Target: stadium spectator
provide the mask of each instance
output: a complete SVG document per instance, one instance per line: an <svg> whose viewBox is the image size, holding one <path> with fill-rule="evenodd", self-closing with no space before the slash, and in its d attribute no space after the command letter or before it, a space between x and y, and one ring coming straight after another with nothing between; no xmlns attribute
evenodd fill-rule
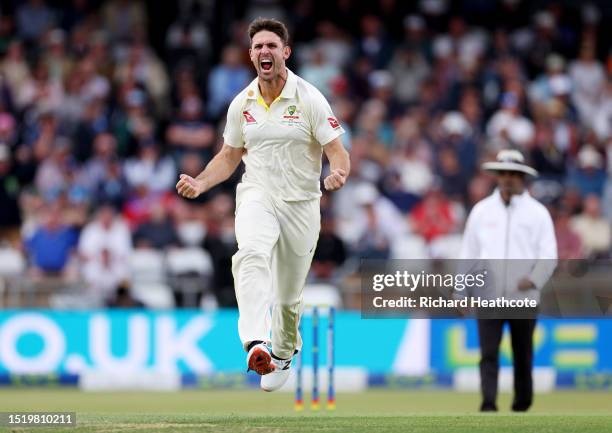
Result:
<svg viewBox="0 0 612 433"><path fill-rule="evenodd" d="M570 225L571 216L567 208L561 207L555 210L554 218L555 234L557 241L558 256L559 260L564 260L581 259L585 257L584 250L580 236L576 232Z"/></svg>
<svg viewBox="0 0 612 433"><path fill-rule="evenodd" d="M104 100L109 97L111 89L111 84L108 77L101 73L101 71L104 66L104 57L99 55L100 59L95 57L96 52L92 52L89 56L86 57L77 65L78 73L81 83L80 93L84 101L100 100ZM87 48L89 51L89 44Z"/></svg>
<svg viewBox="0 0 612 433"><path fill-rule="evenodd" d="M33 43L39 39L43 34L47 30L52 26L55 21L53 11L49 8L44 0L27 0L17 9L16 16L17 29L20 37L29 43Z"/></svg>
<svg viewBox="0 0 612 433"><path fill-rule="evenodd" d="M14 26L15 25L13 17L10 15L2 14L0 17L0 55L4 55L6 52L10 43L13 38Z"/></svg>
<svg viewBox="0 0 612 433"><path fill-rule="evenodd" d="M533 122L520 114L518 96L513 93L506 93L502 96L501 109L496 112L489 121L486 128L489 139L493 141L504 143L502 147L515 146L524 149L528 149L534 137L534 127Z"/></svg>
<svg viewBox="0 0 612 433"><path fill-rule="evenodd" d="M317 36L312 44L315 49L319 49L325 57L324 62L336 65L340 68L347 66L351 60L352 49L351 40L342 29L334 22L327 20L321 20L316 27Z"/></svg>
<svg viewBox="0 0 612 433"><path fill-rule="evenodd" d="M62 82L64 78L69 74L74 65L73 61L68 55L65 48L65 42L66 38L65 33L62 29L56 28L49 31L46 40L46 44L44 53L42 57L44 63L48 66L50 79L57 82Z"/></svg>
<svg viewBox="0 0 612 433"><path fill-rule="evenodd" d="M602 65L595 56L595 47L592 41L585 41L581 47L578 59L572 62L569 67L569 75L572 81L572 93L573 101L577 108L580 115L580 120L587 126L593 127L593 120L599 104L600 98L605 87L606 79L605 71Z"/></svg>
<svg viewBox="0 0 612 433"><path fill-rule="evenodd" d="M353 246L358 257L373 259L385 259L390 257L392 241L408 232L405 222L401 220L401 215L388 199L382 197L375 187L368 183L362 183L356 187L353 193L354 203L360 207L355 211L353 207L354 218L350 229L355 237Z"/></svg>
<svg viewBox="0 0 612 433"><path fill-rule="evenodd" d="M538 172L542 179L553 181L560 184L566 176L567 168L568 148L562 149L556 146L554 140L554 132L552 127L547 124L539 124L536 129L536 137L535 144L531 152L531 158L534 167Z"/></svg>
<svg viewBox="0 0 612 433"><path fill-rule="evenodd" d="M380 69L385 68L391 59L393 52L391 42L379 17L372 15L366 15L361 18L360 24L361 28L360 36L357 41L356 45L357 49L357 55L365 57L373 67L375 69Z"/></svg>
<svg viewBox="0 0 612 433"><path fill-rule="evenodd" d="M79 241L78 250L80 257L84 264L90 261L100 260L103 250L107 250L110 255L110 261L115 261L126 262L132 249L132 244L130 232L128 227L121 217L117 215L114 207L109 203L101 203L98 208L95 219L87 224L81 233Z"/></svg>
<svg viewBox="0 0 612 433"><path fill-rule="evenodd" d="M161 203L156 203L152 208L150 220L139 225L135 230L133 234L133 243L135 248L151 248L160 250L164 250L171 247L178 247L180 242L173 223L170 219L166 210Z"/></svg>
<svg viewBox="0 0 612 433"><path fill-rule="evenodd" d="M155 133L155 126L153 121L147 112L147 95L142 89L136 86L132 81L124 85L119 91L120 104L114 111L111 123L112 130L118 142L118 152L121 157L133 156L137 153L140 141L151 140Z"/></svg>
<svg viewBox="0 0 612 433"><path fill-rule="evenodd" d="M458 112L448 112L442 119L440 136L435 144L436 154L436 166L443 190L449 197L461 200L466 195L468 182L475 169L478 155L477 146L471 136L471 127L463 115Z"/></svg>
<svg viewBox="0 0 612 433"><path fill-rule="evenodd" d="M98 255L84 263L81 269L81 275L87 287L87 296L93 307L98 307L103 306L107 301L112 299L115 294L118 287L129 278L129 269L128 262L123 258L115 254L112 254L108 249L104 248L98 252Z"/></svg>
<svg viewBox="0 0 612 433"><path fill-rule="evenodd" d="M108 30L114 42L118 43L130 41L135 34L146 34L147 28L147 17L146 8L144 2L140 0L110 0L104 4L101 11L104 21L104 28Z"/></svg>
<svg viewBox="0 0 612 433"><path fill-rule="evenodd" d="M175 183L177 174L175 165L171 157L162 155L159 145L155 140L147 140L140 143L138 157L128 159L125 164L125 175L129 185L133 188L144 185L153 193L159 193L171 190Z"/></svg>
<svg viewBox="0 0 612 433"><path fill-rule="evenodd" d="M236 252L238 247L235 236L233 215L234 211L234 204L231 196L220 192L202 210L206 220L205 235L200 245L210 254L213 263L212 290L217 302L220 307L233 307L237 306L234 291L234 279L231 271L232 257ZM190 226L183 225L183 231ZM194 228L193 220L190 227Z"/></svg>
<svg viewBox="0 0 612 433"><path fill-rule="evenodd" d="M61 16L59 21L62 28L66 31L70 31L77 25L84 21L91 13L93 9L93 5L87 0L72 0L66 5L62 11Z"/></svg>
<svg viewBox="0 0 612 433"><path fill-rule="evenodd" d="M590 194L584 198L584 208L582 213L572 218L570 224L572 228L578 235L585 250L586 256L597 257L605 257L609 256L612 239L611 223L602 216L600 198L594 194Z"/></svg>
<svg viewBox="0 0 612 433"><path fill-rule="evenodd" d="M140 225L149 221L154 207L161 203L163 206L167 206L174 201L170 192L152 192L145 179L141 179L135 184L130 184L129 193L124 202L122 213L131 231Z"/></svg>
<svg viewBox="0 0 612 433"><path fill-rule="evenodd" d="M133 81L138 85L143 87L151 98L156 114L160 116L164 116L168 114L169 79L166 69L156 55L143 41L135 37L129 48L125 61L118 63L114 71L114 82L120 86Z"/></svg>
<svg viewBox="0 0 612 433"><path fill-rule="evenodd" d="M533 76L539 71L543 70L546 66L547 61L553 52L558 52L562 49L560 26L557 18L554 14L547 10L542 10L533 15L533 24L529 31L527 41L523 46L525 59L530 75Z"/></svg>
<svg viewBox="0 0 612 433"><path fill-rule="evenodd" d="M565 74L565 59L558 54L550 54L546 59L546 69L545 73L536 78L529 88L529 96L531 101L536 104L540 104L544 105L552 100L555 94L555 85L566 85L568 77Z"/></svg>
<svg viewBox="0 0 612 433"><path fill-rule="evenodd" d="M213 68L208 79L208 103L207 110L209 115L214 119L219 119L222 112L224 112L231 101L243 88L247 86L251 79L251 72L245 65L243 61L243 52L241 48L233 45L224 47L221 59L221 63Z"/></svg>
<svg viewBox="0 0 612 433"><path fill-rule="evenodd" d="M568 176L567 182L570 186L575 187L583 198L592 193L600 197L602 196L606 178L606 173L603 167L603 159L600 153L591 144L585 144L577 155L577 159Z"/></svg>
<svg viewBox="0 0 612 433"><path fill-rule="evenodd" d="M54 141L53 146L49 151L49 156L41 161L36 174L35 184L39 192L45 197L53 197L70 187L70 175L74 169L70 152L70 143L64 138L59 138Z"/></svg>
<svg viewBox="0 0 612 433"><path fill-rule="evenodd" d="M393 77L394 83L393 90L398 101L405 104L411 104L417 102L421 84L428 76L430 72L430 67L421 54L417 51L410 47L403 47L397 49L393 58L389 66L389 70Z"/></svg>
<svg viewBox="0 0 612 433"><path fill-rule="evenodd" d="M12 170L12 162L9 148L5 143L0 143L0 209L3 209L0 213L0 244L6 241L16 245L19 238L19 228L21 221L21 213L18 201L21 187L19 180Z"/></svg>
<svg viewBox="0 0 612 433"><path fill-rule="evenodd" d="M2 104L0 100L0 143L6 144L10 148L15 147L18 136L17 124L13 115L8 111L2 111Z"/></svg>
<svg viewBox="0 0 612 433"><path fill-rule="evenodd" d="M95 144L95 140L98 135L107 131L109 126L106 116L104 103L99 99L92 99L85 104L74 133L76 140L74 147L74 157L81 163L88 161L93 155Z"/></svg>
<svg viewBox="0 0 612 433"><path fill-rule="evenodd" d="M85 99L81 96L82 80L78 71L72 70L64 79L65 94L64 95L64 101L62 105L58 110L57 114L68 133L73 134L76 129L82 114L84 111L86 103Z"/></svg>
<svg viewBox="0 0 612 433"><path fill-rule="evenodd" d="M435 187L425 195L422 201L413 208L410 214L409 219L413 232L424 238L428 243L439 237L454 232L458 225L458 219L452 203L439 188Z"/></svg>
<svg viewBox="0 0 612 433"><path fill-rule="evenodd" d="M116 158L112 158L106 163L104 175L93 187L93 201L96 205L100 203L108 202L118 209L122 209L126 201L129 196L130 190L128 183L124 176L122 161Z"/></svg>
<svg viewBox="0 0 612 433"><path fill-rule="evenodd" d="M31 264L30 275L38 281L50 278L70 279L74 277L74 269L69 264L78 242L78 232L73 228L66 225L63 220L63 212L58 203L52 203L45 207L41 225L35 229L32 235L25 242L25 247Z"/></svg>
<svg viewBox="0 0 612 433"><path fill-rule="evenodd" d="M604 141L609 140L612 135L612 77L608 77L607 83L604 89L600 95L599 103L594 114L593 121L593 128L599 140Z"/></svg>
<svg viewBox="0 0 612 433"><path fill-rule="evenodd" d="M139 308L143 308L146 306L142 302L132 296L129 283L123 280L118 286L115 291L114 295L106 302L106 306L112 308L126 308L130 309Z"/></svg>
<svg viewBox="0 0 612 433"><path fill-rule="evenodd" d="M403 145L394 152L391 164L400 175L402 186L404 191L421 197L432 186L434 179L430 163L431 157L431 147L428 142L420 133L416 124L409 127L414 128L413 132L409 132L410 136Z"/></svg>
<svg viewBox="0 0 612 433"><path fill-rule="evenodd" d="M196 205L185 200L179 199L174 201L169 208L169 212L175 223L176 230L180 241L184 246L191 247L198 246L204 241L207 234L207 228L204 219L207 214L206 208L199 203Z"/></svg>
<svg viewBox="0 0 612 433"><path fill-rule="evenodd" d="M166 132L166 140L171 149L176 164L181 164L183 158L188 154L197 154L200 158L202 164L207 163L213 156L213 148L215 137L215 131L211 124L204 120L203 111L203 102L198 96L191 94L181 99L180 104L180 109L177 118L171 123Z"/></svg>
<svg viewBox="0 0 612 433"><path fill-rule="evenodd" d="M63 102L64 94L62 81L50 76L49 66L41 59L34 68L32 78L24 82L15 96L17 105L24 109L33 109L39 111L54 111L59 109Z"/></svg>
<svg viewBox="0 0 612 433"><path fill-rule="evenodd" d="M347 258L346 248L343 241L335 234L335 223L331 215L323 215L321 223L321 230L316 248L314 254L311 273L315 280L329 281L333 281L338 277L337 272Z"/></svg>
<svg viewBox="0 0 612 433"><path fill-rule="evenodd" d="M339 78L341 71L337 64L328 61L320 47L315 47L312 51L310 60L302 65L299 74L306 80L311 83L322 92L324 96L329 98L332 93L332 83Z"/></svg>
<svg viewBox="0 0 612 433"><path fill-rule="evenodd" d="M95 190L98 184L104 181L107 175L109 165L117 155L117 145L116 140L113 135L107 132L102 132L97 134L93 142L93 155L87 159L86 163L82 165L80 176L81 182L91 190Z"/></svg>
<svg viewBox="0 0 612 433"><path fill-rule="evenodd" d="M0 66L3 76L7 83L11 94L15 97L22 92L22 87L29 81L31 76L29 67L26 61L23 44L17 40L13 40L9 44Z"/></svg>
<svg viewBox="0 0 612 433"><path fill-rule="evenodd" d="M188 59L189 61L200 65L206 61L212 54L211 36L208 28L195 10L182 12L178 19L170 25L166 35L166 46L168 49L171 62ZM192 8L196 9L200 5L196 2L192 2Z"/></svg>

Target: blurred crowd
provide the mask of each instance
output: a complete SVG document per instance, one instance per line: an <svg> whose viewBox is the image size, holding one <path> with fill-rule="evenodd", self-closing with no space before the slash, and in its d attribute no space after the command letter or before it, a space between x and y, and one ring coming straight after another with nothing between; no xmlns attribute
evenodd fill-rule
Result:
<svg viewBox="0 0 612 433"><path fill-rule="evenodd" d="M24 274L36 284L54 281L60 286L75 285L97 305L140 305L141 300L130 295L133 255L145 250L167 255L176 250L198 252L210 266L199 266L217 305L234 306L230 260L236 248L233 227L234 188L241 174L192 202L176 196L174 188L179 172L196 176L221 146L226 108L233 97L255 77L248 59L247 23L256 16L276 17L287 23L293 39L289 68L322 90L347 133L342 137L352 159L352 176L343 190L322 197L322 229L309 281L340 285L360 258L454 258L457 254L465 217L473 205L492 191L495 179L478 168L501 148L518 148L541 176L529 185L531 193L549 207L555 223L560 258L609 258L611 253L612 199L612 12L606 2L449 1L443 0L350 2L345 0L288 2L264 0L221 3L210 0L179 0L161 22L153 2L130 0L52 2L44 0L3 1L0 7L0 243L26 258ZM185 300L170 283L176 306Z"/></svg>

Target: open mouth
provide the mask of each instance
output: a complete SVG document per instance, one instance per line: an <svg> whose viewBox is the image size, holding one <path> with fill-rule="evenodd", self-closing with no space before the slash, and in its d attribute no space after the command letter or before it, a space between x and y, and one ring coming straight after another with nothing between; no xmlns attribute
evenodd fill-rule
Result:
<svg viewBox="0 0 612 433"><path fill-rule="evenodd" d="M272 64L273 66L272 60L268 59L264 59L260 61L261 69L265 71L270 71L272 68Z"/></svg>

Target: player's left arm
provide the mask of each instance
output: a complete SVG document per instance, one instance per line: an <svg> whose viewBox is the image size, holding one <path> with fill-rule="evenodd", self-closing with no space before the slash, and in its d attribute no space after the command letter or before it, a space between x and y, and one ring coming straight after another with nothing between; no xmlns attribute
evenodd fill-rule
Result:
<svg viewBox="0 0 612 433"><path fill-rule="evenodd" d="M340 189L345 183L350 171L350 159L349 154L344 147L339 136L323 146L323 150L330 163L330 169L331 173L324 179L324 186L327 191L334 191Z"/></svg>

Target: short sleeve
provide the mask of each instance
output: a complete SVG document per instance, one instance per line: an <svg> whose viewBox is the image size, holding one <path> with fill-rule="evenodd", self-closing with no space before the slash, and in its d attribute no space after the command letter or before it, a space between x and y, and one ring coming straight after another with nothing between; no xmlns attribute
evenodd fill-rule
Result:
<svg viewBox="0 0 612 433"><path fill-rule="evenodd" d="M311 128L314 138L322 146L330 142L345 132L337 119L334 115L328 102L325 98L315 87L311 89L308 107L311 121Z"/></svg>
<svg viewBox="0 0 612 433"><path fill-rule="evenodd" d="M223 135L224 143L231 147L240 148L244 147L244 139L242 129L242 115L241 111L243 105L241 95L236 96L228 108L226 124Z"/></svg>

